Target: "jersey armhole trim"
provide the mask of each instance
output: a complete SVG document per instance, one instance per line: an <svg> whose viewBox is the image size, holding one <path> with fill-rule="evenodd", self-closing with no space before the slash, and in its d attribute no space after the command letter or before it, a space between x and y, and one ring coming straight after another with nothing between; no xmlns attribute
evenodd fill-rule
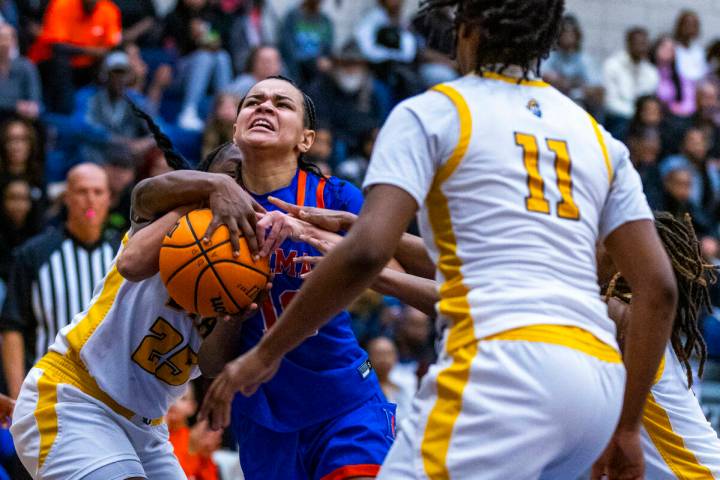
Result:
<svg viewBox="0 0 720 480"><path fill-rule="evenodd" d="M468 149L471 137L472 129L472 117L467 103L459 91L448 85L443 84L434 86L432 90L444 94L454 105L459 115L460 131L458 142L452 154L446 163L439 168L433 183L438 186L445 182L455 171L464 157Z"/></svg>
<svg viewBox="0 0 720 480"><path fill-rule="evenodd" d="M611 161L603 135L597 122L589 113L588 115L599 144L601 148L608 174L608 181L611 185L613 180L614 174L613 167Z"/></svg>

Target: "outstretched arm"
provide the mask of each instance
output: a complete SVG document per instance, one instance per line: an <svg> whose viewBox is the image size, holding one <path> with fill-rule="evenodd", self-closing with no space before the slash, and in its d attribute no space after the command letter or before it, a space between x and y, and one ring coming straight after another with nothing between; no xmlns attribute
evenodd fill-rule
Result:
<svg viewBox="0 0 720 480"><path fill-rule="evenodd" d="M132 218L134 223L150 221L174 209L184 205L206 203L213 213L213 219L204 235L204 239L209 239L214 231L222 224L227 225L230 231L230 238L234 251L239 253L239 237L241 233L246 239L253 253L258 253L261 242L256 236L256 212L265 213L264 209L228 175L186 170L171 172L141 181L133 190L132 199Z"/></svg>
<svg viewBox="0 0 720 480"><path fill-rule="evenodd" d="M250 396L262 383L273 377L282 357L323 325L371 285L375 277L391 258L402 235L417 209L417 204L412 196L400 188L382 184L374 187L370 190L359 218L346 237L317 268L285 311L274 327L269 330L257 346L244 355L226 365L221 375L216 378L206 396L200 417L209 419L214 430L223 427L229 422L231 400L236 390Z"/></svg>
<svg viewBox="0 0 720 480"><path fill-rule="evenodd" d="M358 217L350 212L294 205L273 197L269 197L269 201L289 214L327 231L332 232L349 231ZM429 279L435 279L435 266L428 254L422 238L404 232L394 253L394 257L409 274Z"/></svg>
<svg viewBox="0 0 720 480"><path fill-rule="evenodd" d="M611 233L604 243L614 263L628 282L633 293L633 299L626 316L627 325L625 337L623 358L627 372L627 378L622 413L615 433L607 450L593 469L593 478L599 478L604 472L615 478L618 473L634 473L640 478L643 470L640 428L645 402L670 335L675 312L678 293L674 274L668 257L657 234L654 224L649 220L641 220L624 224Z"/></svg>

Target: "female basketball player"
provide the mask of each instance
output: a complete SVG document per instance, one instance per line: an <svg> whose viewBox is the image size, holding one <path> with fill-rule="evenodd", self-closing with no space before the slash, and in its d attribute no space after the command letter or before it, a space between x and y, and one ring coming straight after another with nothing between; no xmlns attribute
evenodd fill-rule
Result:
<svg viewBox="0 0 720 480"><path fill-rule="evenodd" d="M88 310L78 315L71 324L61 330L50 350L29 373L23 384L14 413L11 430L19 456L33 478L53 480L81 479L85 480L130 479L177 480L185 477L173 453L162 418L172 401L183 393L187 382L199 375L197 360L202 338L212 327L215 319L198 319L189 315L172 302L157 273L157 260L163 237L181 215L194 207L186 207L166 214L143 228L135 224L129 239L125 240L115 264L98 288ZM229 210L245 218L245 210L254 214L252 203L246 200L220 175L209 173L204 178L239 202ZM235 170L237 152L226 146L206 163L211 171L227 171L228 160ZM121 274L140 276L148 271L124 272L124 265L134 263L133 258L142 258L155 266L155 274L139 282L128 281ZM206 200L214 205L221 198L197 196L196 200ZM178 165L182 160L165 154L171 165ZM258 306L252 305L247 314L253 314Z"/></svg>
<svg viewBox="0 0 720 480"><path fill-rule="evenodd" d="M371 478L375 476L393 440L394 405L386 403L366 354L359 346L352 332L348 314L342 311L322 328L310 334L280 365L277 377L260 388L251 397L237 396L232 405L232 426L239 443L242 469L247 479L284 480ZM314 141L315 113L311 100L289 81L281 78L272 78L257 83L240 104L233 139L243 152L239 181L267 211L278 210L268 199L270 195L295 205L324 207L358 213L363 198L357 189L334 178L327 179L305 163L304 156ZM305 255L318 255L317 251L303 242L287 240L272 252L271 263L274 278L269 300L263 305L259 314L244 323L241 330L220 329L207 339L200 353L204 373L211 375L220 371L225 363L253 347L272 326L302 285L303 267L292 260ZM230 408L223 421L230 423Z"/></svg>
<svg viewBox="0 0 720 480"><path fill-rule="evenodd" d="M609 442L610 477L641 478L644 471L639 433L644 401L668 339L677 295L672 269L653 226L651 214L625 148L607 134L573 102L533 76L557 37L564 7L563 0L431 0L427 6L453 8L458 60L465 77L399 104L380 133L366 181L368 195L360 217L346 237L316 269L278 323L254 348L232 363L208 391L203 411L221 424L226 420L226 401L237 391L250 395L274 377L284 357L366 288L392 255L405 228L420 207L421 230L442 281L438 314L452 326L444 337L444 354L424 379L414 404L415 414L402 429L379 476L386 479L474 478L480 471L483 479L575 478L588 469ZM595 275L595 244L603 240L617 266L624 272L634 291L624 358L627 380L615 339L615 329L600 298Z"/></svg>
<svg viewBox="0 0 720 480"><path fill-rule="evenodd" d="M667 212L655 212L655 224L666 251L671 260L680 295L671 336L646 403L643 417L642 444L645 457L647 479L668 480L679 478L720 478L720 440L704 415L698 400L690 389L693 377L690 359L694 354L700 359L697 376L701 376L706 357L706 347L699 330L698 315L711 309L708 286L715 276L701 256L697 240L689 217L680 222ZM618 326L618 335L621 340L627 332L628 303L633 296L623 278L614 271L605 276L607 281L611 279L607 294L611 303L610 316ZM599 479L604 472L605 464L598 464L594 470L593 478Z"/></svg>

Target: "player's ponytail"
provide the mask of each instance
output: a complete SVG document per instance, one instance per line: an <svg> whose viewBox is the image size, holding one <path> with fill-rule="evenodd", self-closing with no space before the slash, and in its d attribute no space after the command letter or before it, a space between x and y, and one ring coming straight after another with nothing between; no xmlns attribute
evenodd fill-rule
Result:
<svg viewBox="0 0 720 480"><path fill-rule="evenodd" d="M167 163L172 169L177 170L191 169L192 167L189 161L183 157L180 153L176 151L170 139L161 130L148 113L143 110L130 99L126 96L125 98L128 102L134 114L138 117L144 120L154 139L158 147L163 153Z"/></svg>

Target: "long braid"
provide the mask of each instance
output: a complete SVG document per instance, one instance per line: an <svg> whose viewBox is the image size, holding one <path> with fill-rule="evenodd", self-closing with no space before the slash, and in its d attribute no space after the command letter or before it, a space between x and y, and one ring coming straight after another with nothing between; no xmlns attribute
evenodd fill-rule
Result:
<svg viewBox="0 0 720 480"><path fill-rule="evenodd" d="M707 348L700 331L698 320L699 314L712 308L708 285L716 281L715 267L704 262L690 216L686 214L682 221L667 212L655 212L655 225L664 247L668 254L674 271L679 293L678 304L670 340L672 348L686 370L688 387L692 386L692 372L690 360L694 353L699 359L698 376L702 376L707 355ZM613 296L628 302L630 290L623 278L618 280L608 291L608 296Z"/></svg>
<svg viewBox="0 0 720 480"><path fill-rule="evenodd" d="M423 0L419 13L429 17L440 11L454 10L455 31L456 36L460 24L475 25L479 27L481 36L477 53L477 71L501 72L510 65L519 65L523 70L525 79L531 70L539 75L540 61L548 56L560 33L565 4L564 0Z"/></svg>
<svg viewBox="0 0 720 480"><path fill-rule="evenodd" d="M168 166L175 170L179 170L192 169L191 163L175 150L171 140L162 131L149 114L144 111L127 96L125 98L128 102L134 114L144 120L158 147L163 152Z"/></svg>

